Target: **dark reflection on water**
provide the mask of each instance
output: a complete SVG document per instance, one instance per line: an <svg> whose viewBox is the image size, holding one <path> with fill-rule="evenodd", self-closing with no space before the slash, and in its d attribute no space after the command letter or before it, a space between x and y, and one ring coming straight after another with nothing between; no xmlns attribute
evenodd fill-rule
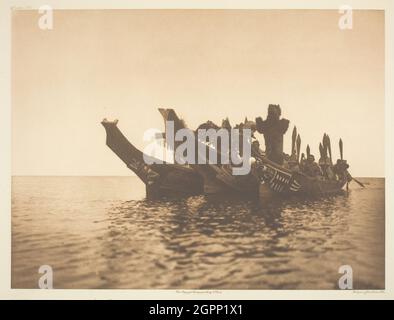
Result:
<svg viewBox="0 0 394 320"><path fill-rule="evenodd" d="M64 288L124 288L263 289L336 289L339 277L338 268L346 264L353 267L355 288L384 288L384 179L363 179L370 185L364 190L354 187L352 192L329 198L310 200L298 200L294 199L266 204L250 201L199 196L176 200L140 200L124 201L118 192L118 200L105 192L106 198L96 196L94 191L80 196L83 203L77 201L70 206L79 212L70 215L75 219L56 213L50 222L66 225L66 230L50 231L48 236L43 236L40 228L31 222L34 232L25 230L30 223L25 219L29 214L21 209L20 196L13 192L13 287L36 287L32 279L26 276L26 272L33 269L25 264L53 264L57 277L57 286ZM51 213L48 199L40 204ZM25 239L32 240L35 245L26 245ZM42 258L30 259L33 252ZM27 211L38 209L30 204ZM77 236L74 232L76 228L82 228ZM55 197L52 201L63 202Z"/></svg>

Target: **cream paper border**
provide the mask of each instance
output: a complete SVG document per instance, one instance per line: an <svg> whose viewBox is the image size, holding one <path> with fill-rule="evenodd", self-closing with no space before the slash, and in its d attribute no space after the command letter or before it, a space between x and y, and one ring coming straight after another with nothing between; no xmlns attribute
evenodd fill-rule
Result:
<svg viewBox="0 0 394 320"><path fill-rule="evenodd" d="M393 277L394 265L393 194L393 135L394 116L393 111L393 29L393 20L394 0L312 0L308 1L276 0L238 0L226 1L208 0L192 1L187 0L177 1L158 0L154 1L90 0L31 0L9 1L1 1L0 11L0 168L0 299L180 299L189 299L193 300L206 299L361 299L394 299L394 281ZM372 9L385 10L385 120L385 165L386 187L386 229L385 290L241 290L135 290L103 289L92 290L78 289L56 289L52 290L30 289L11 289L11 62L11 11L21 9L37 9L43 5L49 5L55 9L174 9L178 8L199 9L331 9L338 10L341 5L349 5L354 9Z"/></svg>

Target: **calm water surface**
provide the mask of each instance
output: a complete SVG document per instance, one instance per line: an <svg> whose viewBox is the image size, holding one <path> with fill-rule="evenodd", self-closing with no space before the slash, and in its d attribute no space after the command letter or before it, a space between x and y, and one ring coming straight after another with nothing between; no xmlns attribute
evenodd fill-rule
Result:
<svg viewBox="0 0 394 320"><path fill-rule="evenodd" d="M318 201L288 201L267 206L251 201L216 199L198 196L185 199L152 201L146 200L143 184L136 177L14 177L12 183L12 288L37 288L39 276L38 268L46 263L54 269L54 288L171 288L214 289L338 289L338 267L349 264L353 269L353 287L360 289L384 289L384 211L384 179L359 179L368 184L365 190L352 183L350 193Z"/></svg>

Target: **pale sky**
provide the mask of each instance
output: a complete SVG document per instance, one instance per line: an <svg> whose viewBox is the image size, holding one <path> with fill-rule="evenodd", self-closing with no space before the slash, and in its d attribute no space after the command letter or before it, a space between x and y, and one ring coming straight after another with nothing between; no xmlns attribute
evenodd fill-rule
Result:
<svg viewBox="0 0 394 320"><path fill-rule="evenodd" d="M14 11L12 24L12 175L128 175L132 173L105 144L105 131L99 122L105 117L119 120L118 127L135 146L144 149L143 132L150 128L165 128L157 107L172 107L185 119L190 128L194 128L209 119L219 124L228 115L232 124L242 121L245 116L252 119L258 116L266 117L268 103L280 104L283 116L291 121L290 128L285 137L285 152L290 152L292 127L296 125L301 135L303 152L308 142L314 155L318 158L318 145L324 132L330 134L335 161L339 156L338 143L340 136L344 142L344 155L349 163L352 176L384 176L384 11L357 11L353 13L353 30L342 30L337 26L340 15L336 10L83 10L54 11L53 30L41 30L38 26L39 13L35 11Z"/></svg>

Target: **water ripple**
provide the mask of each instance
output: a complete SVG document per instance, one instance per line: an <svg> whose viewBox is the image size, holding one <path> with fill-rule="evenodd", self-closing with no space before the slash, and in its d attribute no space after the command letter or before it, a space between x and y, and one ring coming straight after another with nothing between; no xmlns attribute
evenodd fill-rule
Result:
<svg viewBox="0 0 394 320"><path fill-rule="evenodd" d="M220 289L333 289L337 287L339 265L350 264L355 274L354 284L356 288L384 288L384 180L370 179L367 190L354 188L350 193L319 200L302 200L291 199L270 204L262 204L257 202L199 196L176 200L148 200L143 197L144 190L136 178L68 178L13 178L12 219L12 287L17 288L37 288L38 266L45 264L51 265L55 273L54 286L58 288L163 288Z"/></svg>

